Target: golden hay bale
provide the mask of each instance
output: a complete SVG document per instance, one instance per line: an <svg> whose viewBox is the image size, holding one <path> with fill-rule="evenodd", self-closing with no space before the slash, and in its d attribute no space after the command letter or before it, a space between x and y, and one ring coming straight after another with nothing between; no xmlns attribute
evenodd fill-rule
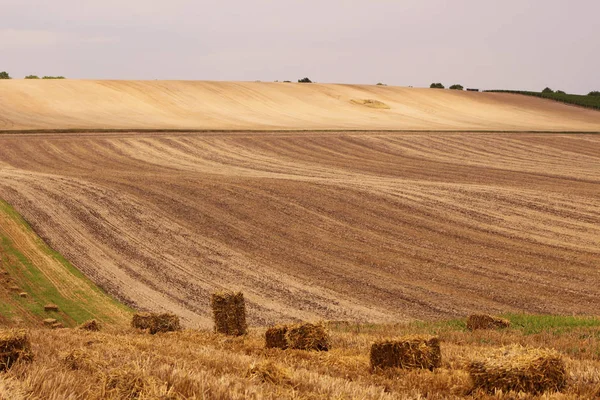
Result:
<svg viewBox="0 0 600 400"><path fill-rule="evenodd" d="M481 389L490 393L500 390L504 392L512 391L532 393L536 394L548 391L561 391L567 385L567 373L564 361L558 352L550 349L539 349L514 345L501 348L491 352L480 359L472 361L467 365L467 369L473 381L474 389Z"/></svg>
<svg viewBox="0 0 600 400"><path fill-rule="evenodd" d="M59 321L55 320L57 319L52 318L48 318L43 320L43 324L47 326L51 326Z"/></svg>
<svg viewBox="0 0 600 400"><path fill-rule="evenodd" d="M286 339L288 348L293 349L305 350L328 351L330 346L330 338L328 329L321 323L316 324L308 323L302 323L304 324L291 325L287 327Z"/></svg>
<svg viewBox="0 0 600 400"><path fill-rule="evenodd" d="M60 322L56 322L51 325L52 330L53 329L60 329L64 328L64 324Z"/></svg>
<svg viewBox="0 0 600 400"><path fill-rule="evenodd" d="M100 324L97 320L93 319L85 322L78 327L78 329L82 330L93 331L100 331Z"/></svg>
<svg viewBox="0 0 600 400"><path fill-rule="evenodd" d="M215 325L215 332L232 336L241 336L247 334L247 329L245 303L244 296L241 292L235 293L229 291L219 292L212 294L211 303Z"/></svg>
<svg viewBox="0 0 600 400"><path fill-rule="evenodd" d="M22 298L26 298L28 297L28 293L24 292L20 292L22 293L19 293L19 296Z"/></svg>
<svg viewBox="0 0 600 400"><path fill-rule="evenodd" d="M276 385L288 384L291 382L290 375L288 370L279 366L271 361L268 361L256 364L256 362L250 366L247 372L246 376L250 378L255 379L262 383L268 383Z"/></svg>
<svg viewBox="0 0 600 400"><path fill-rule="evenodd" d="M279 325L268 328L265 334L265 348L278 348L284 350L288 348L288 345L286 335L288 330L288 326L284 325Z"/></svg>
<svg viewBox="0 0 600 400"><path fill-rule="evenodd" d="M181 330L180 320L178 316L168 313L162 313L160 314L153 314L150 323L149 329L151 334L155 334L161 332L168 332L177 331Z"/></svg>
<svg viewBox="0 0 600 400"><path fill-rule="evenodd" d="M510 327L510 321L500 318L488 315L482 314L475 314L468 316L466 325L468 329L472 331L479 329L501 329Z"/></svg>
<svg viewBox="0 0 600 400"><path fill-rule="evenodd" d="M145 312L140 312L142 313L135 313L132 318L131 325L134 329L135 328L143 330L151 328L150 327L151 321L153 317L152 316L153 314Z"/></svg>
<svg viewBox="0 0 600 400"><path fill-rule="evenodd" d="M168 313L135 313L132 319L131 325L135 328L145 330L149 330L150 334L155 334L161 332L177 331L181 329L180 321L178 316Z"/></svg>
<svg viewBox="0 0 600 400"><path fill-rule="evenodd" d="M384 340L373 343L371 347L370 360L372 370L391 368L416 369L427 369L432 370L441 366L441 357L440 342L437 337L427 336L407 336L393 340Z"/></svg>
<svg viewBox="0 0 600 400"><path fill-rule="evenodd" d="M33 354L31 350L31 345L29 337L26 331L22 330L10 330L8 331L0 331L0 372L8 370L17 360L30 361L33 359Z"/></svg>
<svg viewBox="0 0 600 400"><path fill-rule="evenodd" d="M52 311L56 312L59 311L59 307L55 304L47 304L44 306L44 310L47 311Z"/></svg>

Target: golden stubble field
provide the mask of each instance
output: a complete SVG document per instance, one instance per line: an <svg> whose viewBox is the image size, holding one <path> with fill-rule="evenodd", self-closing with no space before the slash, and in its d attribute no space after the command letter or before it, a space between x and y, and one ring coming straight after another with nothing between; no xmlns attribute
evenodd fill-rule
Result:
<svg viewBox="0 0 600 400"><path fill-rule="evenodd" d="M277 321L321 319L390 322L463 316L474 311L596 314L600 303L600 134L335 132L133 133L91 134L6 134L0 136L0 196L11 204L51 246L102 287L136 308L171 311L181 316L188 327L210 327L209 296L217 288L241 289L246 295L251 325L263 325Z"/></svg>

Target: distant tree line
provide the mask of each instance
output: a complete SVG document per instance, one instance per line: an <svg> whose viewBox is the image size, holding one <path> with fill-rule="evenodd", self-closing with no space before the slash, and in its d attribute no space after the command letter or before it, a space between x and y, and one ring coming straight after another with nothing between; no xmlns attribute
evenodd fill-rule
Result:
<svg viewBox="0 0 600 400"><path fill-rule="evenodd" d="M0 79L12 79L8 72L4 71L0 72ZM67 79L63 76L43 76L41 79L63 79ZM29 75L24 78L25 79L40 79L39 77L40 76L34 75Z"/></svg>
<svg viewBox="0 0 600 400"><path fill-rule="evenodd" d="M546 87L541 92L506 90L487 90L487 92L508 93L518 94L543 98L549 99L568 104L580 106L588 108L600 110L600 91L593 91L586 95L582 95L568 94L561 90L557 90L555 91L548 87Z"/></svg>

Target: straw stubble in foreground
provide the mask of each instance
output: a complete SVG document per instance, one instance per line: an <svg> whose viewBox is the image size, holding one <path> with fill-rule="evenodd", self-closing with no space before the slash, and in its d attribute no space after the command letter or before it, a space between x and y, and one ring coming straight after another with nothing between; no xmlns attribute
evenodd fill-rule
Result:
<svg viewBox="0 0 600 400"><path fill-rule="evenodd" d="M298 350L264 349L264 330L251 330L247 336L229 337L206 331L183 331L152 335L131 331L34 330L30 333L35 360L31 363L17 363L6 373L0 375L0 399L20 400L25 399L69 398L102 399L138 398L201 399L339 399L392 400L425 398L434 400L464 398L535 399L539 396L520 397L513 392L487 397L486 391L475 388L467 368L468 362L479 358L481 354L501 348L506 343L555 348L565 360L570 377L561 394L547 394L544 399L562 399L592 398L600 394L598 327L576 328L559 334L555 329L528 336L517 330L469 332L452 324L416 324L406 326L344 325L332 327L330 352L310 352ZM440 366L433 371L426 369L407 370L389 369L374 371L370 368L369 353L372 343L383 337L397 336L435 334L440 338L443 357ZM585 348L589 351L576 351Z"/></svg>

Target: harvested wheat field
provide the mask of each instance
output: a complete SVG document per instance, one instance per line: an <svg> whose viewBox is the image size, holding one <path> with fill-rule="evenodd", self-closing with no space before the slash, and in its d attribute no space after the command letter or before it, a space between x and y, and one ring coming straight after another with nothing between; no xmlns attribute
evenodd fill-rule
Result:
<svg viewBox="0 0 600 400"><path fill-rule="evenodd" d="M600 321L591 319L527 317L515 320L523 327L501 331L485 331L469 332L458 320L441 323L386 325L331 324L331 346L328 352L265 349L264 329L251 329L249 335L235 338L204 331L190 331L150 334L124 329L96 332L66 329L58 330L31 330L30 337L34 357L32 362L18 362L7 372L0 375L0 399L155 399L371 399L376 400L423 399L563 399L597 398L600 394L600 348L597 340ZM561 393L518 394L514 392L488 394L468 372L472 362L480 359L481 355L500 350L507 343L516 343L534 348L547 347L555 349L565 364L567 379L560 387ZM441 339L442 360L432 372L428 369L399 370L394 368L372 371L369 360L369 354L372 343L388 337L434 334Z"/></svg>
<svg viewBox="0 0 600 400"><path fill-rule="evenodd" d="M157 129L314 130L448 130L509 131L600 131L600 115L597 111L564 105L556 102L524 96L499 93L476 93L459 91L361 85L240 82L173 81L11 80L1 80L0 88L0 130L97 129Z"/></svg>
<svg viewBox="0 0 600 400"><path fill-rule="evenodd" d="M178 314L186 327L212 327L210 297L213 292L224 289L244 292L249 326L322 319L381 322L462 317L472 313L498 314L512 312L596 315L600 305L600 135L587 134L403 132L292 132L135 133L5 134L0 136L0 197L10 203L51 246L105 290L137 309Z"/></svg>

